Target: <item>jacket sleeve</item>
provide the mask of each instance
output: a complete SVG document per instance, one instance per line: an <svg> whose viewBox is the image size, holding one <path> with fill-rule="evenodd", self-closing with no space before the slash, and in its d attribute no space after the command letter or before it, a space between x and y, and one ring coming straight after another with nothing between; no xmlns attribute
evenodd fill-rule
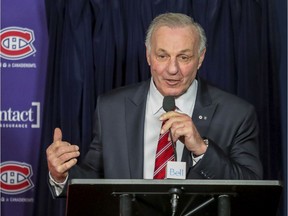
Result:
<svg viewBox="0 0 288 216"><path fill-rule="evenodd" d="M257 117L253 107L246 113L244 118L238 121L236 117L234 121L230 119L224 128L219 127L217 128L214 127L212 132L207 132L207 137L209 140L209 145L204 156L194 167L190 166L188 171L187 178L221 179L255 180L263 179L263 171L261 162L259 157L258 140L258 133L259 133ZM230 128L234 128L233 130L229 130Z"/></svg>

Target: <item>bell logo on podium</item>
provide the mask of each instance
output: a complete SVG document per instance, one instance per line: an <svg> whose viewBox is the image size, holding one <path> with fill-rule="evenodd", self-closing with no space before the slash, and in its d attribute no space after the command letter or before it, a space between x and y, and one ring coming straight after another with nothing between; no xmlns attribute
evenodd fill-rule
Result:
<svg viewBox="0 0 288 216"><path fill-rule="evenodd" d="M167 162L166 173L166 179L186 179L186 162L181 162L169 161Z"/></svg>

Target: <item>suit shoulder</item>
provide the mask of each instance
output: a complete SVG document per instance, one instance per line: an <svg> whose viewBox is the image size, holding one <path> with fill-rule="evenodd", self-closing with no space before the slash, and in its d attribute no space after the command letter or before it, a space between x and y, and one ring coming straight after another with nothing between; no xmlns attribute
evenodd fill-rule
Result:
<svg viewBox="0 0 288 216"><path fill-rule="evenodd" d="M147 94L149 87L149 81L143 81L141 82L124 86L113 89L99 96L98 100L105 101L117 101L122 100L125 98L134 98L134 97L138 98L139 96L143 96L146 94Z"/></svg>
<svg viewBox="0 0 288 216"><path fill-rule="evenodd" d="M211 96L213 103L221 104L223 106L229 106L231 110L232 109L234 108L238 110L245 109L253 110L254 108L254 106L250 103L242 98L236 95L211 85L208 85L207 84L209 93Z"/></svg>

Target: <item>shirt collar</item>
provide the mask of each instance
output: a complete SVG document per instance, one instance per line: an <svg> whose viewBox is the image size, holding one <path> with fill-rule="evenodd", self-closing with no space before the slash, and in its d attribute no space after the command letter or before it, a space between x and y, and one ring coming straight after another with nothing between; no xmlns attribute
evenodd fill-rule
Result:
<svg viewBox="0 0 288 216"><path fill-rule="evenodd" d="M175 102L176 106L180 112L185 113L189 115L192 115L192 112L194 108L197 93L198 83L198 82L195 78L192 83L185 93L179 97L175 99Z"/></svg>
<svg viewBox="0 0 288 216"><path fill-rule="evenodd" d="M154 115L160 111L162 107L163 99L164 97L162 95L157 89L153 81L153 78L151 78L150 85L150 90L149 88L150 95L150 99L152 106L153 104L152 109L153 115Z"/></svg>

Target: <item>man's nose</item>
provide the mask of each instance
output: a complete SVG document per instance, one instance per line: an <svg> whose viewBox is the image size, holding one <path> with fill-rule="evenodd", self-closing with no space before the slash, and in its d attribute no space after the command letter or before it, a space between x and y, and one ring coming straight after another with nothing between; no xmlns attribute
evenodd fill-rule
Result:
<svg viewBox="0 0 288 216"><path fill-rule="evenodd" d="M177 61L177 58L171 58L168 63L168 72L171 74L175 74L177 73L179 69L179 65Z"/></svg>

